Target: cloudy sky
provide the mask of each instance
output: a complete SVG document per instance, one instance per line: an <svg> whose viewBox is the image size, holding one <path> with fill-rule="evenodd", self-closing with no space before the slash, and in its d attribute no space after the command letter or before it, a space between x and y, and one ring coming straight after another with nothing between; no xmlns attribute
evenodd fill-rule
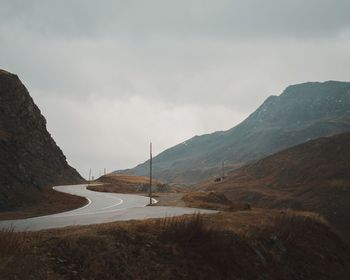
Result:
<svg viewBox="0 0 350 280"><path fill-rule="evenodd" d="M341 80L350 82L350 1L346 0L201 0L161 0L89 1L85 0L31 1L0 0L0 68L18 74L46 118L49 130L66 155L69 163L75 167L86 177L91 166L96 177L105 167L109 171L133 166L147 159L149 140L153 141L156 154L193 136L230 128L239 123L261 104L271 94L280 94L287 85L309 81Z"/></svg>

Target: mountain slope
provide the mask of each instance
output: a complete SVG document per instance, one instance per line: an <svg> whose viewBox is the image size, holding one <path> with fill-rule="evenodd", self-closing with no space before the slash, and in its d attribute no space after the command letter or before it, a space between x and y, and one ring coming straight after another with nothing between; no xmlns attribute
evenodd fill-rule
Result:
<svg viewBox="0 0 350 280"><path fill-rule="evenodd" d="M42 190L55 184L74 183L78 183L84 181L77 171L68 165L65 156L50 135L46 128L46 120L41 114L39 109L34 103L27 90L16 75L0 70L0 210L11 210L33 202L37 197L41 195Z"/></svg>
<svg viewBox="0 0 350 280"><path fill-rule="evenodd" d="M347 239L350 244L350 132L329 137L313 140L270 156L231 172L223 182L216 183L208 181L195 188L209 191L213 190L225 193L227 197L233 201L246 202L258 207L279 208L290 208L300 210L314 211L326 217Z"/></svg>
<svg viewBox="0 0 350 280"><path fill-rule="evenodd" d="M219 174L219 167L222 161L226 161L228 166L234 168L297 144L324 136L350 131L350 83L330 81L322 83L307 83L290 86L279 96L271 96L253 113L239 125L229 130L195 137L165 151L154 158L153 164L155 177L164 181L191 184L210 177ZM132 169L121 171L137 175L145 175L149 172L148 161Z"/></svg>

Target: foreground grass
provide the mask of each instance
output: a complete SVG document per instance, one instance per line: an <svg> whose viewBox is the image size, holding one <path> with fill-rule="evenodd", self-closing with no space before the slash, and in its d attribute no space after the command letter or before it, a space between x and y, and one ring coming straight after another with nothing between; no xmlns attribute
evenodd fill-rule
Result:
<svg viewBox="0 0 350 280"><path fill-rule="evenodd" d="M35 233L16 233L10 230L0 232L0 279L309 279L347 279L350 272L350 251L320 218L303 214L283 213L272 211L253 210L249 211L200 216L196 215L142 221L120 222L107 224L46 231Z"/></svg>

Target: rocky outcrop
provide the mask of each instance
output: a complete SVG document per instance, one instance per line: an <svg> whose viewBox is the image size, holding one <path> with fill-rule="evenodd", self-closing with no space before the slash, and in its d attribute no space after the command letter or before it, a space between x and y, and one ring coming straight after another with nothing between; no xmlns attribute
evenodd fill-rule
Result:
<svg viewBox="0 0 350 280"><path fill-rule="evenodd" d="M69 166L63 153L52 138L46 128L46 121L30 96L26 88L21 82L17 76L0 69L0 210L7 210L17 208L31 201L33 197L40 195L40 191L56 184L75 183L83 182L83 179L76 170Z"/></svg>

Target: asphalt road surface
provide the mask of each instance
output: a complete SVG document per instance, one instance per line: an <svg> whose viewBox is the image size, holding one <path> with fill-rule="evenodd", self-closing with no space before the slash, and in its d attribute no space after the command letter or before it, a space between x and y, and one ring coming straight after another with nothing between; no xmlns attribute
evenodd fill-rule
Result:
<svg viewBox="0 0 350 280"><path fill-rule="evenodd" d="M150 207L145 207L149 202L149 198L144 196L124 194L120 194L97 192L86 189L87 185L71 185L67 186L58 186L53 188L57 191L77 195L87 198L88 204L80 208L74 210L56 214L18 220L0 221L0 228L7 228L12 227L17 231L31 231L54 228L60 228L75 225L83 225L96 224L116 221L137 220L152 218L157 218L175 216L197 213L215 213L216 211L200 209L180 207L160 207L156 206Z"/></svg>

